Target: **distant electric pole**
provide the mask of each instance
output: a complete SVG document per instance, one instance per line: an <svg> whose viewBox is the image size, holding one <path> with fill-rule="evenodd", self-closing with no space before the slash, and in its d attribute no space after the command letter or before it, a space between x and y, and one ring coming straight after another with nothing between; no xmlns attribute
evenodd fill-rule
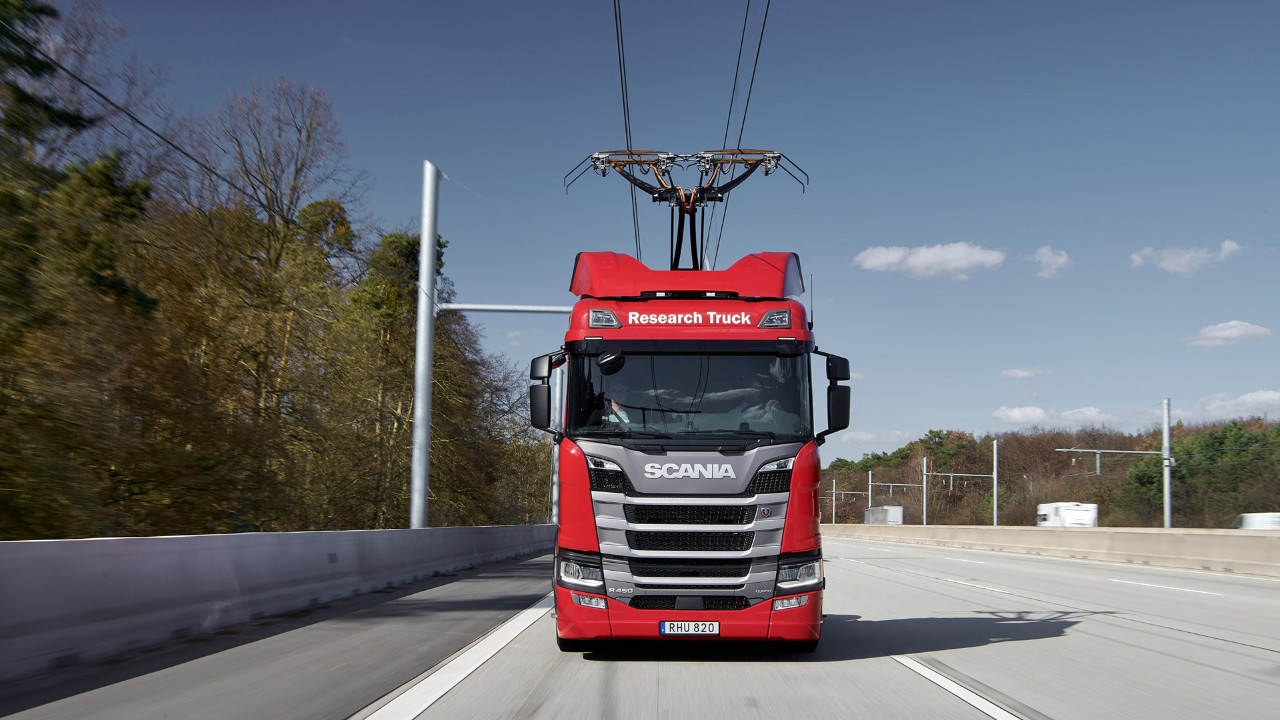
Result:
<svg viewBox="0 0 1280 720"><path fill-rule="evenodd" d="M992 440L993 452L993 472L989 474L974 474L928 471L928 457L923 458L922 471L922 483L925 488L925 500L927 503L927 483L929 477L947 477L953 479L957 477L991 478L993 482L993 526L998 526L998 440ZM927 513L924 522L927 526Z"/></svg>
<svg viewBox="0 0 1280 720"><path fill-rule="evenodd" d="M1096 473L1101 475L1101 454L1153 455L1161 455L1162 462L1163 527L1167 529L1172 527L1171 520L1171 470L1175 463L1171 450L1170 399L1166 398L1162 402L1163 410L1162 449L1158 451L1134 451L1072 448L1066 449L1056 449L1057 452L1080 453L1094 453L1096 458Z"/></svg>

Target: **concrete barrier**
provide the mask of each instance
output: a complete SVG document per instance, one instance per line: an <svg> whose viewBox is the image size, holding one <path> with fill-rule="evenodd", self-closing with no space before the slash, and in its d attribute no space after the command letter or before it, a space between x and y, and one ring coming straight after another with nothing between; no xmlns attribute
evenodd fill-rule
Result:
<svg viewBox="0 0 1280 720"><path fill-rule="evenodd" d="M994 527L984 526L924 526L822 525L821 532L827 536L923 544L1191 569L1280 577L1280 531L1211 530L1207 529Z"/></svg>
<svg viewBox="0 0 1280 720"><path fill-rule="evenodd" d="M305 608L470 567L552 548L554 525L335 532L259 533L223 535L0 542L0 680L38 673L61 666L108 658L266 616Z"/></svg>

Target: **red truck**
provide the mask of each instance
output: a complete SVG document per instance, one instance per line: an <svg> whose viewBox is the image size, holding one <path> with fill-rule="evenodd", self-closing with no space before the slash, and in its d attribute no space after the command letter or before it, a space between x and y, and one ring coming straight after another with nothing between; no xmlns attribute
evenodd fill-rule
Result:
<svg viewBox="0 0 1280 720"><path fill-rule="evenodd" d="M803 305L796 299L804 290L798 255L784 252L757 252L722 270L653 270L625 253L590 252L577 255L570 290L577 296L563 348L531 362L531 423L554 435L558 485L554 589L558 646L565 652L582 652L614 639L769 640L799 651L814 651L821 636L824 580L819 529L819 446L827 435L849 426L849 361L818 350ZM825 359L827 429L814 432L811 359L816 355ZM552 374L562 367L562 389L553 397Z"/></svg>

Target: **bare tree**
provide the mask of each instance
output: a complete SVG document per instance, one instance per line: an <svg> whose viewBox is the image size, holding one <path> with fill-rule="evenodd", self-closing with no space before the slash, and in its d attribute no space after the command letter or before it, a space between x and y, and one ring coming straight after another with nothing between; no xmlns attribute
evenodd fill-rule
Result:
<svg viewBox="0 0 1280 720"><path fill-rule="evenodd" d="M247 199L272 229L293 224L300 209L311 200L324 198L345 205L361 202L367 181L365 173L351 169L348 151L341 138L333 107L321 88L279 79L267 91L256 86L249 95L231 98L206 124L213 164L226 170L227 176L249 195Z"/></svg>

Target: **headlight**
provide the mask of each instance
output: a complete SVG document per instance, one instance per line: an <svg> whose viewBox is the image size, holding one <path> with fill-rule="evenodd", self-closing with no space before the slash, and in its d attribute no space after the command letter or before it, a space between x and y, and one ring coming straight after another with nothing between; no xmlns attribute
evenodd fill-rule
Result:
<svg viewBox="0 0 1280 720"><path fill-rule="evenodd" d="M757 326L762 329L789 329L791 326L791 318L789 309L774 309L767 312Z"/></svg>
<svg viewBox="0 0 1280 720"><path fill-rule="evenodd" d="M779 567L776 584L779 590L790 591L808 588L821 584L824 578L821 560L815 560L801 564L785 565Z"/></svg>
<svg viewBox="0 0 1280 720"><path fill-rule="evenodd" d="M562 583L590 588L598 588L603 587L603 575L601 567L587 564L568 559L560 558L558 578Z"/></svg>
<svg viewBox="0 0 1280 720"><path fill-rule="evenodd" d="M622 326L615 314L610 310L592 308L589 314L589 328L620 328Z"/></svg>
<svg viewBox="0 0 1280 720"><path fill-rule="evenodd" d="M758 472L768 472L790 470L793 468L795 458L791 457L770 462L762 466Z"/></svg>
<svg viewBox="0 0 1280 720"><path fill-rule="evenodd" d="M621 467L612 461L599 457L586 455L585 458L590 469L613 471L621 471Z"/></svg>

